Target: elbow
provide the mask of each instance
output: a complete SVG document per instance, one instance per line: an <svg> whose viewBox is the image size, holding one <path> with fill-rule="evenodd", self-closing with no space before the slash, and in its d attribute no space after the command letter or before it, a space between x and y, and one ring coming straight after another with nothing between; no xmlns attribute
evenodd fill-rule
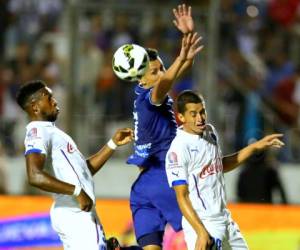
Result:
<svg viewBox="0 0 300 250"><path fill-rule="evenodd" d="M36 187L38 187L38 188L42 186L43 184L43 179L41 175L39 174L32 174L28 176L28 181L29 185Z"/></svg>
<svg viewBox="0 0 300 250"><path fill-rule="evenodd" d="M30 186L39 187L39 185L38 181L34 178L28 178L28 182Z"/></svg>

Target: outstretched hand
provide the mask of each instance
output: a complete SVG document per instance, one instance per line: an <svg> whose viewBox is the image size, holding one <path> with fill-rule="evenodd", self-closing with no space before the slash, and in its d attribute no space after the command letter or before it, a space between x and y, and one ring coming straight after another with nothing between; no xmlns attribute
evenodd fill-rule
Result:
<svg viewBox="0 0 300 250"><path fill-rule="evenodd" d="M285 145L280 139L282 136L283 138L283 134L272 134L267 136L266 136L260 140L254 143L254 145L255 149L259 151L262 150L267 149L265 148L271 147L280 148Z"/></svg>
<svg viewBox="0 0 300 250"><path fill-rule="evenodd" d="M193 59L196 55L197 54L202 50L204 46L203 45L199 46L199 42L201 41L202 37L199 37L197 33L197 32L193 33L190 33L184 36L182 39L181 49L179 57L182 61L189 60Z"/></svg>
<svg viewBox="0 0 300 250"><path fill-rule="evenodd" d="M125 128L121 129L118 129L112 138L115 144L119 146L127 144L132 141L133 141L134 137L134 134L132 129L130 128Z"/></svg>
<svg viewBox="0 0 300 250"><path fill-rule="evenodd" d="M182 4L177 6L177 9L173 9L173 13L175 18L176 19L172 21L177 28L179 30L184 34L186 34L194 31L194 22L192 16L192 9L190 5L187 9L186 4Z"/></svg>

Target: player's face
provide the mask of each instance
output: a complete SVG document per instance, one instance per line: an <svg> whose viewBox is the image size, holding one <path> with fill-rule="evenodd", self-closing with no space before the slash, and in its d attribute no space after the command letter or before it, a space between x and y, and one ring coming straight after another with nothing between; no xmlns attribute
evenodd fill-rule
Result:
<svg viewBox="0 0 300 250"><path fill-rule="evenodd" d="M143 77L142 76L141 83L142 87L146 88L150 88L157 84L162 75L164 74L165 70L163 65L160 60L156 59L157 60L151 61L149 62L149 66L146 72Z"/></svg>
<svg viewBox="0 0 300 250"><path fill-rule="evenodd" d="M183 127L186 132L193 134L202 135L205 129L206 125L206 119L207 117L205 107L203 103L188 103L185 105L186 109L184 113L185 114L179 114L178 116L181 122L183 123Z"/></svg>
<svg viewBox="0 0 300 250"><path fill-rule="evenodd" d="M38 108L37 109L41 118L46 121L50 121L52 122L56 120L59 112L59 109L57 105L57 101L55 99L52 94L52 90L49 88L48 87L41 89L39 92L39 97L36 103Z"/></svg>

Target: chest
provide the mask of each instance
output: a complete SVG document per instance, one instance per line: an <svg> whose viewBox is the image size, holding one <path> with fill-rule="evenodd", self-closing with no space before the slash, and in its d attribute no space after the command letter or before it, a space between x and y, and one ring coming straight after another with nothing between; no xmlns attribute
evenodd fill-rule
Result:
<svg viewBox="0 0 300 250"><path fill-rule="evenodd" d="M76 151L77 151L77 147L75 143L71 137L62 131L58 129L54 129L51 143L53 149L62 150L65 152L72 153Z"/></svg>
<svg viewBox="0 0 300 250"><path fill-rule="evenodd" d="M222 171L222 154L219 145L215 141L211 140L200 139L200 140L195 142L188 145L188 154L189 162L188 171L192 173L196 173L200 175L200 178L204 178L210 175L218 173Z"/></svg>

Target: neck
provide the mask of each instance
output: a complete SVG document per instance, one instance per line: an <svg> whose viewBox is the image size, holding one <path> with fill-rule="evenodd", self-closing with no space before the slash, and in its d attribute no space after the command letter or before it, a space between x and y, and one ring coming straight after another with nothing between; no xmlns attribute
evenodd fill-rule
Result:
<svg viewBox="0 0 300 250"><path fill-rule="evenodd" d="M201 137L203 136L203 132L201 132L197 133L192 130L188 128L183 125L183 131L187 132L188 133L193 135L197 135Z"/></svg>

